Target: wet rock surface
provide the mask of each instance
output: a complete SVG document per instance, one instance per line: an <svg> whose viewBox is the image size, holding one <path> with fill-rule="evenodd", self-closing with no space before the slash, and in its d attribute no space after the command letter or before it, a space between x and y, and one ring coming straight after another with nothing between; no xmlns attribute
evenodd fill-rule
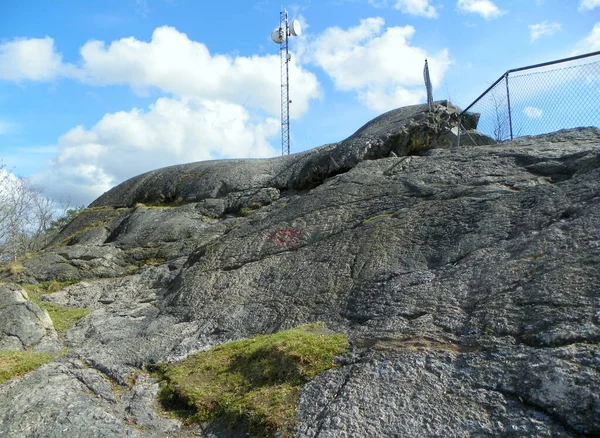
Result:
<svg viewBox="0 0 600 438"><path fill-rule="evenodd" d="M192 429L162 415L153 398L158 384L144 371L147 364L177 360L221 342L320 321L350 337L352 348L333 368L304 387L298 405L297 437L408 436L595 436L600 432L600 131L591 128L570 130L498 144L451 146L449 129L456 111L439 109L438 117L424 112L423 107L408 107L379 117L343 142L292 156L263 160L198 163L155 171L124 183L102 196L39 257L26 261L20 280L34 282L54 278L83 280L43 299L57 304L93 309L59 338L69 350L62 358L0 387L0 430L7 436L60 436L67 425L75 436L185 436L195 432L217 437L241 436L221 425Z"/></svg>

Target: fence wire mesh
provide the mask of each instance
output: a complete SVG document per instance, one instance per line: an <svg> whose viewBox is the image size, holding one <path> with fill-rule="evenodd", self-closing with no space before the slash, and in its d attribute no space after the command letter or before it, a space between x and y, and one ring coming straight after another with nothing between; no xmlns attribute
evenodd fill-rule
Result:
<svg viewBox="0 0 600 438"><path fill-rule="evenodd" d="M498 141L503 141L522 136L543 134L562 129L591 126L600 127L600 51L579 57L510 70L501 77L463 112L479 114L478 131Z"/></svg>

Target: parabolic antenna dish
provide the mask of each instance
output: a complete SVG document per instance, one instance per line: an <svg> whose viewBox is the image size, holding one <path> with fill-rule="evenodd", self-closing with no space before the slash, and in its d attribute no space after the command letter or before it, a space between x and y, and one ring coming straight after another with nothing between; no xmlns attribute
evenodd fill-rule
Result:
<svg viewBox="0 0 600 438"><path fill-rule="evenodd" d="M294 20L291 22L290 29L290 34L293 36L297 36L301 35L301 25L299 21L298 20Z"/></svg>
<svg viewBox="0 0 600 438"><path fill-rule="evenodd" d="M281 44L283 41L283 34L280 29L279 27L278 27L274 29L271 35L271 38L273 42L277 44Z"/></svg>

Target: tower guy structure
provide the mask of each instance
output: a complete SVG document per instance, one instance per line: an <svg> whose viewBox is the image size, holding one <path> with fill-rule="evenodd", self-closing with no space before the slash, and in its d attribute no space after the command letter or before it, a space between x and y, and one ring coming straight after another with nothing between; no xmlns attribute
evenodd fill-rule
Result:
<svg viewBox="0 0 600 438"><path fill-rule="evenodd" d="M274 29L271 35L272 41L280 45L281 96L281 131L282 155L290 155L290 138L289 115L289 109L291 101L289 97L289 63L291 59L288 42L290 36L299 36L301 33L300 21L294 20L290 23L288 19L288 12L284 8L280 13L280 23L279 27Z"/></svg>

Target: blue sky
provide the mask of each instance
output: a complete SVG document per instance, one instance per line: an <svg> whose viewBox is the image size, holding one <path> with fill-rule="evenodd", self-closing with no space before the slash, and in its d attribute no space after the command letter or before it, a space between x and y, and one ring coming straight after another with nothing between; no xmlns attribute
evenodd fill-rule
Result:
<svg viewBox="0 0 600 438"><path fill-rule="evenodd" d="M279 47L270 41L270 32L278 25L281 3L269 0L108 0L96 1L60 0L14 1L0 0L0 160L17 175L29 177L56 200L70 198L73 205L87 204L114 185L140 173L168 165L208 159L280 155L279 116ZM291 17L301 21L304 35L291 40L292 153L344 139L370 119L389 109L425 101L422 73L424 58L429 59L435 99L449 99L464 108L507 69L583 53L600 50L600 0L297 0L286 5Z"/></svg>

